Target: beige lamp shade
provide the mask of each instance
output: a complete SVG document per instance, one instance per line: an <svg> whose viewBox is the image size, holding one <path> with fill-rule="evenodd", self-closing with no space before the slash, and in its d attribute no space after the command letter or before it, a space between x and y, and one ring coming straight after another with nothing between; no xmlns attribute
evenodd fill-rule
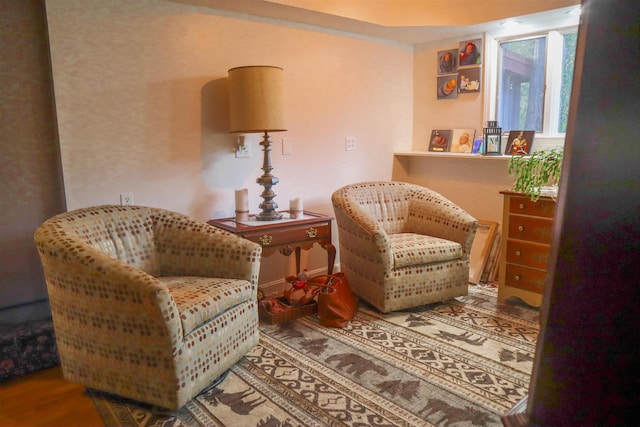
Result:
<svg viewBox="0 0 640 427"><path fill-rule="evenodd" d="M229 74L230 106L230 132L235 133L250 133L280 131L286 131L283 110L283 69L275 66L244 66L230 69Z"/></svg>

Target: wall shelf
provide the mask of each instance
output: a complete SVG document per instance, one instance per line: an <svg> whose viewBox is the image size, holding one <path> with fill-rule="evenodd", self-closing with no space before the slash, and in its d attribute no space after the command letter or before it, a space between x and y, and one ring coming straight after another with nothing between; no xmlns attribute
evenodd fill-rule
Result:
<svg viewBox="0 0 640 427"><path fill-rule="evenodd" d="M458 153L446 152L416 151L400 151L398 152L394 152L394 155L398 157L430 157L453 158L465 159L484 160L492 160L507 161L512 157L509 155L490 155L472 154Z"/></svg>

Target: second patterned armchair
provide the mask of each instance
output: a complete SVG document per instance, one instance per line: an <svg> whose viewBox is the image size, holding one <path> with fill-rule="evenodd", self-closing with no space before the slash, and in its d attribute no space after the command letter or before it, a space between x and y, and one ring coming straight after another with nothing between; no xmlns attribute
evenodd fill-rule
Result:
<svg viewBox="0 0 640 427"><path fill-rule="evenodd" d="M170 409L177 409L213 382L258 343L257 286L261 255L261 246L227 232L180 214L160 209L135 206L99 206L62 213L46 221L36 230L35 240L43 265L63 374L66 379L93 388Z"/></svg>
<svg viewBox="0 0 640 427"><path fill-rule="evenodd" d="M340 268L346 274L355 293L382 312L389 312L435 302L442 301L467 294L469 278L469 258L478 223L474 217L439 194L427 188L403 182L364 182L345 186L333 192L332 199L339 234Z"/></svg>

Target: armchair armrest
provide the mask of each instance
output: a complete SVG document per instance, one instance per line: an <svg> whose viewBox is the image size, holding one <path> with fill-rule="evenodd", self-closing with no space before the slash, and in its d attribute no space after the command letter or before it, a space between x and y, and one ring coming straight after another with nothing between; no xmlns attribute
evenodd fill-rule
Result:
<svg viewBox="0 0 640 427"><path fill-rule="evenodd" d="M413 233L424 234L457 242L461 244L464 253L468 258L473 242L478 225L478 221L472 216L461 208L439 194L431 190L424 189L414 195L409 206L409 212L404 231Z"/></svg>
<svg viewBox="0 0 640 427"><path fill-rule="evenodd" d="M260 245L208 224L179 215L165 216L155 226L156 250L160 265L160 273L164 276L195 276L243 279L257 285L259 274L262 249Z"/></svg>
<svg viewBox="0 0 640 427"><path fill-rule="evenodd" d="M357 204L353 203L346 199L334 197L333 203L338 227L344 231L340 233L341 243L353 248L357 248L360 256L375 261L384 268L385 271L390 271L393 267L393 258L387 234L382 225L378 223L375 219L371 217Z"/></svg>

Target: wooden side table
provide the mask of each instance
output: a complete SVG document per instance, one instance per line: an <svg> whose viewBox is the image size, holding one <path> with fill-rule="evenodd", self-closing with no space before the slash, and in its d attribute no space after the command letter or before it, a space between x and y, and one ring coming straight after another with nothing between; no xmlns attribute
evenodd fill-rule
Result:
<svg viewBox="0 0 640 427"><path fill-rule="evenodd" d="M289 211L282 211L284 219L272 221L257 221L254 216L250 216L248 221L239 222L234 218L226 218L210 220L209 224L233 233L261 245L263 249L263 255L267 255L277 251L288 257L295 252L296 260L296 274L300 273L300 257L302 249L309 250L316 242L328 252L328 274L332 274L336 253L336 249L332 243L331 226L332 217L308 211L304 211L302 219L289 219Z"/></svg>

